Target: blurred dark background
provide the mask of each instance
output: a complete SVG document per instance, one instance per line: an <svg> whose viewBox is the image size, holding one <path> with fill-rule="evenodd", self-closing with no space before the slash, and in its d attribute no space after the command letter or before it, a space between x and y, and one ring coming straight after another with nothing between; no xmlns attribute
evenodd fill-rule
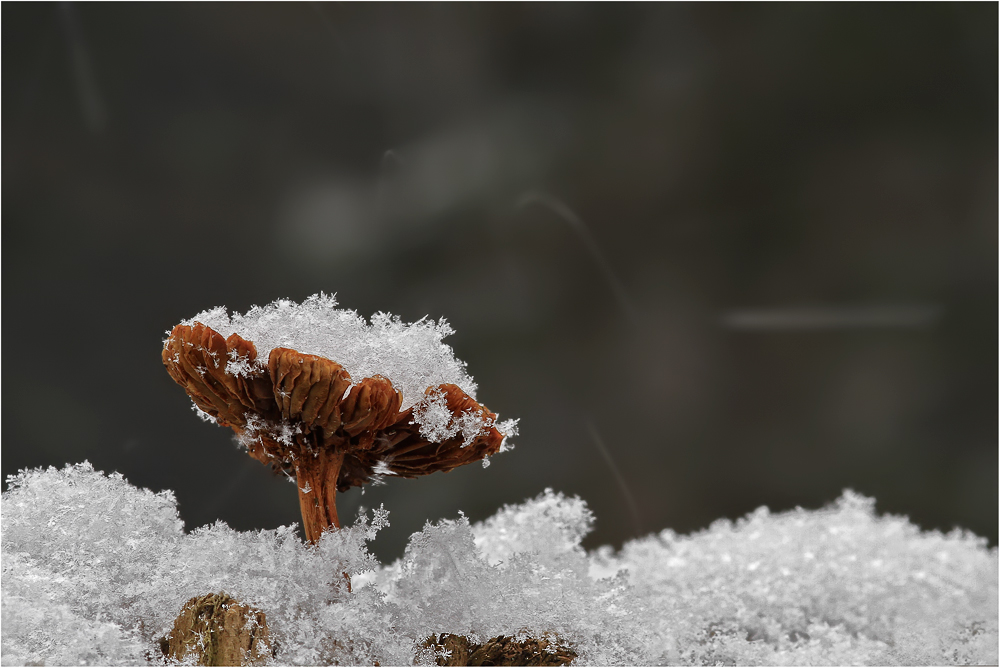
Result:
<svg viewBox="0 0 1000 668"><path fill-rule="evenodd" d="M189 529L221 518L238 529L271 528L300 519L295 488L237 450L227 430L202 423L160 363L161 340L172 325L214 305L234 309L326 291L365 316L384 309L405 318L446 317L458 332L448 340L479 383L479 399L502 416L522 418L515 450L479 466L342 494L341 518L385 502L392 522L372 547L384 561L401 555L407 536L428 521L466 513L474 521L550 487L585 498L598 517L590 548L669 527L685 533L766 504L774 510L821 506L849 487L877 498L880 511L907 514L924 528L964 527L997 541L998 4L67 4L3 4L3 471L86 460L153 490L174 489Z"/></svg>

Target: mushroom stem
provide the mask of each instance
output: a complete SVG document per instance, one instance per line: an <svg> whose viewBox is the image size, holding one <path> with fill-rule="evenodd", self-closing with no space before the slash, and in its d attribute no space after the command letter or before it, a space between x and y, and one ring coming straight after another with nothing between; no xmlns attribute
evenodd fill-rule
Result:
<svg viewBox="0 0 1000 668"><path fill-rule="evenodd" d="M297 483L304 529L307 540L314 544L318 541L323 531L333 528L341 528L336 508L337 479L346 453L326 448L320 448L312 458L307 457L297 463L296 470Z"/></svg>

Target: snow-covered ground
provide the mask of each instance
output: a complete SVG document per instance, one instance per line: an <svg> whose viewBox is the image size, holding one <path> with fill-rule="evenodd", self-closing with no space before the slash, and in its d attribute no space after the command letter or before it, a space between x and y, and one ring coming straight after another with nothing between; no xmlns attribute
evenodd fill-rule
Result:
<svg viewBox="0 0 1000 668"><path fill-rule="evenodd" d="M402 665L435 661L420 643L434 633L461 633L479 641L502 633L554 637L579 653L574 665L752 664L837 665L997 664L998 631L997 549L967 532L923 532L902 517L877 516L873 500L848 492L829 508L772 514L763 508L738 522L720 521L703 531L683 537L668 530L626 543L618 553L607 547L588 553L580 545L594 518L583 501L550 491L519 505L505 507L484 523L471 524L463 517L435 522L413 535L402 560L382 566L365 546L388 521L384 509L341 530L326 533L316 547L302 543L293 527L240 533L221 523L185 533L172 493L136 489L118 474L104 475L85 463L60 469L27 470L12 478L2 503L2 661L4 665L110 665L162 663L157 641L168 632L183 603L194 596L221 591L266 612L278 665ZM348 592L343 573L351 573L353 588Z"/></svg>

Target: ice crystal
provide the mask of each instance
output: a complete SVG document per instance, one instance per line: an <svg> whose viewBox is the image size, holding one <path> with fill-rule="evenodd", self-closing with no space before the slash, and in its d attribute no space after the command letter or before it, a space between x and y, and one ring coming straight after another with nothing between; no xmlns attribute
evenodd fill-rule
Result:
<svg viewBox="0 0 1000 668"><path fill-rule="evenodd" d="M188 598L221 591L265 612L277 648L276 665L405 665L435 660L421 644L431 635L455 632L477 643L498 635L544 638L574 649L577 665L948 665L997 663L997 550L968 532L922 532L903 517L877 516L871 499L847 492L831 507L774 514L762 509L737 522L722 521L688 537L666 531L626 543L618 553L607 547L588 554L580 544L595 520L583 501L547 490L532 500L505 507L483 522L472 524L464 517L431 523L412 536L403 558L383 568L365 547L388 522L384 507L340 530L324 533L317 546L303 544L293 527L238 533L221 522L184 533L172 494L136 489L117 474L106 476L85 463L67 468L24 471L10 478L3 500L2 658L5 665L163 664L158 643Z"/></svg>
<svg viewBox="0 0 1000 668"><path fill-rule="evenodd" d="M465 363L455 358L452 348L441 340L454 332L445 320L422 319L413 323L405 323L397 316L380 312L373 315L369 323L354 310L338 309L335 296L318 293L298 304L289 300L277 300L263 307L254 306L246 314L230 313L223 306L201 312L183 323L189 325L200 322L226 337L234 333L255 344L258 364L265 364L272 349L280 347L291 348L303 353L325 357L343 365L355 382L379 374L389 379L403 395L403 410L422 400L427 387L447 383L456 384L474 399L477 385L465 370ZM252 368L244 357L227 361L227 372L246 375Z"/></svg>

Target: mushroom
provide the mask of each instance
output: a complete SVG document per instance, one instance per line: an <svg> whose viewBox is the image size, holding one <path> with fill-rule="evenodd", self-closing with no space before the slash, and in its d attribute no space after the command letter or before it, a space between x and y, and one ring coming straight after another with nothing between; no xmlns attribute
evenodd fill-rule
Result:
<svg viewBox="0 0 1000 668"><path fill-rule="evenodd" d="M505 434L496 426L496 416L455 384L444 383L428 387L422 400L402 411L403 397L388 378L376 374L355 382L346 369L334 360L281 347L272 348L265 365L258 357L254 343L234 333L227 338L199 321L175 326L164 343L162 359L170 376L185 389L197 408L222 426L230 426L253 458L296 477L306 539L314 544L327 529L341 527L336 508L336 494L385 474L411 478L481 460L502 450Z"/></svg>

